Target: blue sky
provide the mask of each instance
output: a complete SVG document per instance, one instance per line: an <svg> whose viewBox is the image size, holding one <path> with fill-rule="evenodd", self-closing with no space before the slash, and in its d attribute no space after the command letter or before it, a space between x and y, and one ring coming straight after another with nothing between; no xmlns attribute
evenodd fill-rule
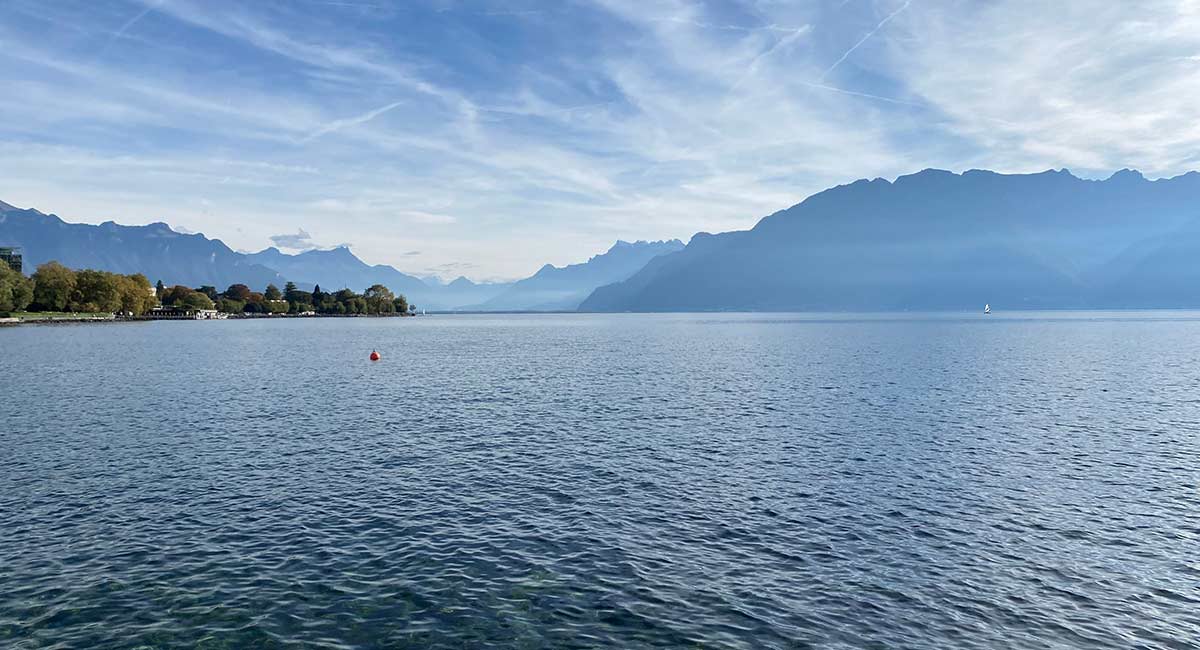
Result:
<svg viewBox="0 0 1200 650"><path fill-rule="evenodd" d="M1200 1L1184 0L1136 2L957 0L720 1L588 0L490 2L463 0L3 0L0 17L0 201L54 212L71 221L161 222L220 238L236 249L255 250L277 242L295 247L350 244L362 258L417 273L489 279L525 276L546 263L575 263L607 248L616 239L656 239L750 227L757 219L828 186L864 177L891 177L929 167L1021 172L1066 167L1088 176L1133 166L1154 177L1200 168Z"/></svg>

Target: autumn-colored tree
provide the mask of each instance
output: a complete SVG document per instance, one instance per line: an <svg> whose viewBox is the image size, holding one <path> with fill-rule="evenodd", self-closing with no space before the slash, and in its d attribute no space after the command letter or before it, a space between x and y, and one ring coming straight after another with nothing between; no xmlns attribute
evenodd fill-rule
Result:
<svg viewBox="0 0 1200 650"><path fill-rule="evenodd" d="M161 298L162 305L172 306L175 305L184 298L196 292L189 287L182 285L175 285L165 290Z"/></svg>
<svg viewBox="0 0 1200 650"><path fill-rule="evenodd" d="M252 292L248 286L244 284L233 284L228 287L224 293L224 297L232 300L244 302L248 300Z"/></svg>

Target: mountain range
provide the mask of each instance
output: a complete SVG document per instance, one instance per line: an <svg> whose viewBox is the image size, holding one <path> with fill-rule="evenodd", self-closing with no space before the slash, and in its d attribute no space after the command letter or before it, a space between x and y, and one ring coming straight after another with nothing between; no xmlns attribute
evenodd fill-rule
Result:
<svg viewBox="0 0 1200 650"><path fill-rule="evenodd" d="M605 253L594 256L584 263L574 264L560 268L547 264L531 277L516 282L494 297L478 306L483 311L541 311L574 310L595 288L628 279L654 257L684 249L684 245L679 239L665 241L646 241L628 242L619 240Z"/></svg>
<svg viewBox="0 0 1200 650"><path fill-rule="evenodd" d="M378 282L403 295L420 308L439 310L572 310L598 286L626 279L657 254L682 249L682 242L617 242L610 250L583 263L558 268L547 264L532 277L516 282L474 282L462 276L447 283L406 274L388 265L370 265L360 260L347 246L289 254L272 247L255 253L236 252L219 240L200 235L179 233L163 222L142 226L122 226L109 221L99 225L68 223L57 216L0 202L0 245L21 246L28 271L52 259L74 268L92 268L123 273L144 273L150 280L196 287L207 285L223 288L239 282L260 289L271 283L281 287L290 280L306 290L319 283L326 290L348 287L361 291Z"/></svg>
<svg viewBox="0 0 1200 650"><path fill-rule="evenodd" d="M1200 308L1200 174L1193 172L1172 178L1149 181L1136 171L1123 170L1104 180L1083 180L1064 170L1010 175L978 170L958 174L939 170L927 170L894 180L863 180L823 191L790 208L763 218L749 231L695 235L683 250L654 258L627 280L599 288L580 305L582 311L860 311L981 309L984 304L1010 309L1112 308Z"/></svg>
<svg viewBox="0 0 1200 650"><path fill-rule="evenodd" d="M541 310L622 311L826 311L977 310L986 302L999 309L1126 308L1200 308L1200 172L1151 181L1135 171L1125 169L1104 180L1082 179L1065 170L1028 174L1004 174L980 170L957 173L931 169L895 179L860 180L815 194L798 204L763 218L751 230L695 235L689 241L619 242L583 263L559 267L546 265L529 278L509 283L474 283L463 277L447 283L403 273L388 265L367 265L347 247L290 254L271 248L247 255L199 234L182 234L161 223L139 226L70 224L53 215L0 203L0 245L22 246L28 268L52 259L77 268L99 268L193 286L244 283L256 287L293 281L304 287L319 283L326 289L384 284L427 309L496 311Z"/></svg>
<svg viewBox="0 0 1200 650"><path fill-rule="evenodd" d="M184 283L194 287L209 285L223 288L237 282L260 288L272 283L282 286L286 279L274 269L256 263L217 240L211 240L199 234L178 233L162 222L141 226L123 226L110 221L97 225L67 223L55 215L42 213L33 209L20 209L0 202L0 245L22 246L25 266L30 272L39 264L55 260L74 268L91 268L127 274L142 273L153 282L161 279L169 283Z"/></svg>

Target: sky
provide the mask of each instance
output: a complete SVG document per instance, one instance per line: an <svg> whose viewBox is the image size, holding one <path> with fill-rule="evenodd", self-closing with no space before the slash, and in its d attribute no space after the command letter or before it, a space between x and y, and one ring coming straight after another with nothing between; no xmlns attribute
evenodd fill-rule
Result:
<svg viewBox="0 0 1200 650"><path fill-rule="evenodd" d="M485 280L524 277L544 265L580 262L621 240L663 239L752 227L758 219L830 186L864 178L890 178L929 167L1026 172L1065 167L1082 176L1102 176L1128 166L1156 178L1200 168L1200 0L1091 1L997 0L513 0L0 0L0 200L81 222L168 223L183 232L202 232L242 251L276 245L288 252L347 243L362 259L421 275Z"/></svg>

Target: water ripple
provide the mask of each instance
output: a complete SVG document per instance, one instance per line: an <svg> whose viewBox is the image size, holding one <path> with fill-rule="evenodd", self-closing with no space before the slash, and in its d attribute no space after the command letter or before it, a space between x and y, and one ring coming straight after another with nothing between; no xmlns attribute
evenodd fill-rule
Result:
<svg viewBox="0 0 1200 650"><path fill-rule="evenodd" d="M565 316L170 323L0 330L6 380L0 391L0 647L26 648L692 648L1200 648L1200 398L1200 320L1186 313L1162 317L1127 314L1013 319L744 316ZM388 350L382 363L366 364L363 350Z"/></svg>

